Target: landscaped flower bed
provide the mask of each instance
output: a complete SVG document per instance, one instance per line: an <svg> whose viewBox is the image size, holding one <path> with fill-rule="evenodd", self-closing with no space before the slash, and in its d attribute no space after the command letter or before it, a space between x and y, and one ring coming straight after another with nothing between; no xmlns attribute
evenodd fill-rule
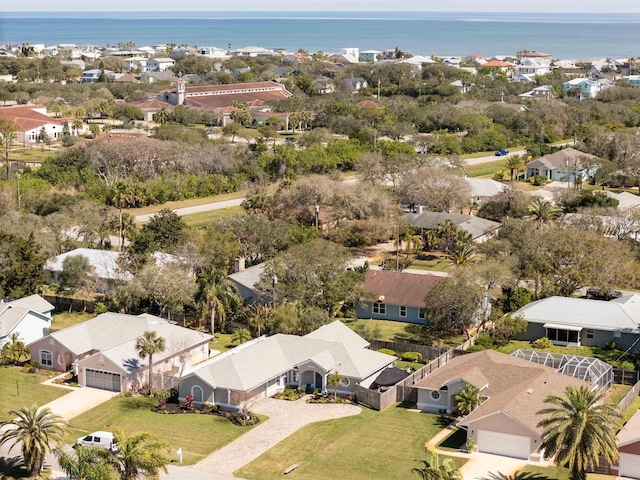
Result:
<svg viewBox="0 0 640 480"><path fill-rule="evenodd" d="M162 401L160 404L152 408L152 411L163 414L189 414L212 415L220 416L229 419L234 425L241 426L249 426L257 424L260 422L259 417L252 413L244 415L240 413L223 411L216 405L212 406L203 406L198 408L193 405L189 406L186 404L181 405L176 403L171 403Z"/></svg>

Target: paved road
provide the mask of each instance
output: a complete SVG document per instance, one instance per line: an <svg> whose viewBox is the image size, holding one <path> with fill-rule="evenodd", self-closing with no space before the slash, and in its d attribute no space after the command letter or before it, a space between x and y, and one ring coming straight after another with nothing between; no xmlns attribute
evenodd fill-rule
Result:
<svg viewBox="0 0 640 480"><path fill-rule="evenodd" d="M509 155L503 156L499 156L491 155L482 157L467 159L465 160L465 164L469 166L474 165L491 162L499 160L504 160L510 156L519 155L525 155L527 150L518 150L516 151L510 151Z"/></svg>
<svg viewBox="0 0 640 480"><path fill-rule="evenodd" d="M270 419L209 456L194 467L199 470L232 477L234 472L250 462L301 428L311 423L360 414L361 408L354 405L336 404L306 404L306 396L294 402L268 398L260 401L253 407L252 411L268 416ZM297 460L292 458L292 464Z"/></svg>
<svg viewBox="0 0 640 480"><path fill-rule="evenodd" d="M175 209L174 211L180 216L198 213L239 206L245 198L239 198L225 201L215 202L189 207ZM143 223L149 221L155 213L135 216L135 223Z"/></svg>

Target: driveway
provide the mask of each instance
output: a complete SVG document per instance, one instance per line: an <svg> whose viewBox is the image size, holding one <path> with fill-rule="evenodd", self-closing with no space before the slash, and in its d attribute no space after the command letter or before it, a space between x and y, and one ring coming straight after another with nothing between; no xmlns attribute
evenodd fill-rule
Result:
<svg viewBox="0 0 640 480"><path fill-rule="evenodd" d="M252 408L253 412L269 416L268 420L219 450L211 454L207 458L195 465L194 469L233 478L233 472L244 466L301 428L311 423L360 414L360 408L354 405L338 404L306 404L306 396L294 402L269 398L261 400ZM174 475L170 477L162 477L174 479Z"/></svg>
<svg viewBox="0 0 640 480"><path fill-rule="evenodd" d="M470 459L460 468L464 480L492 480L508 478L512 474L521 469L529 463L525 460L483 453L476 452L465 455ZM540 465L538 462L534 464Z"/></svg>
<svg viewBox="0 0 640 480"><path fill-rule="evenodd" d="M244 197L235 199L228 200L187 207L175 209L174 212L179 216L189 215L191 214L205 212L227 208L240 206L240 205L245 199ZM136 215L134 219L134 223L143 223L148 221L158 212L149 214Z"/></svg>
<svg viewBox="0 0 640 480"><path fill-rule="evenodd" d="M70 390L70 392L42 406L50 408L52 412L61 416L67 421L109 400L119 393L87 387L73 387L63 386L53 383L53 378L43 382L43 384L65 389Z"/></svg>

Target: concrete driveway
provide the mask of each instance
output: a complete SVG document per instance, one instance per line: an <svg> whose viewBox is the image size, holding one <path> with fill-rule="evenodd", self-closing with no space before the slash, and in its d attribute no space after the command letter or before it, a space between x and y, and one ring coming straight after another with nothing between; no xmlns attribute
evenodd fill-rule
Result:
<svg viewBox="0 0 640 480"><path fill-rule="evenodd" d="M78 388L62 387L54 384L49 381L43 383L63 388L71 389L69 393L42 406L50 408L52 412L61 416L67 421L109 400L119 393L87 387L76 387Z"/></svg>
<svg viewBox="0 0 640 480"><path fill-rule="evenodd" d="M195 469L233 478L233 472L247 464L301 428L311 423L360 414L360 407L354 405L340 404L306 404L306 396L294 402L269 398L261 400L253 406L252 411L268 416L269 420L260 425L219 450L211 454L207 458L195 465Z"/></svg>
<svg viewBox="0 0 640 480"><path fill-rule="evenodd" d="M476 452L465 455L470 459L460 469L463 476L464 480L491 480L506 479L512 474L526 466L528 462L524 460L497 455Z"/></svg>

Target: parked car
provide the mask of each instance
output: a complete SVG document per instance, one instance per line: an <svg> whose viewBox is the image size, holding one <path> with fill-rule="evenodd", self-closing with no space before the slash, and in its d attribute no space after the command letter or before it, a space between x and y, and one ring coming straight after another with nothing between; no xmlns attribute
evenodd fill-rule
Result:
<svg viewBox="0 0 640 480"><path fill-rule="evenodd" d="M495 156L505 156L509 154L509 151L505 149L500 149L495 152Z"/></svg>
<svg viewBox="0 0 640 480"><path fill-rule="evenodd" d="M78 438L76 442L76 446L80 446L92 448L95 447L104 448L116 453L119 449L114 440L114 434L110 432L102 431L97 431L85 436Z"/></svg>

